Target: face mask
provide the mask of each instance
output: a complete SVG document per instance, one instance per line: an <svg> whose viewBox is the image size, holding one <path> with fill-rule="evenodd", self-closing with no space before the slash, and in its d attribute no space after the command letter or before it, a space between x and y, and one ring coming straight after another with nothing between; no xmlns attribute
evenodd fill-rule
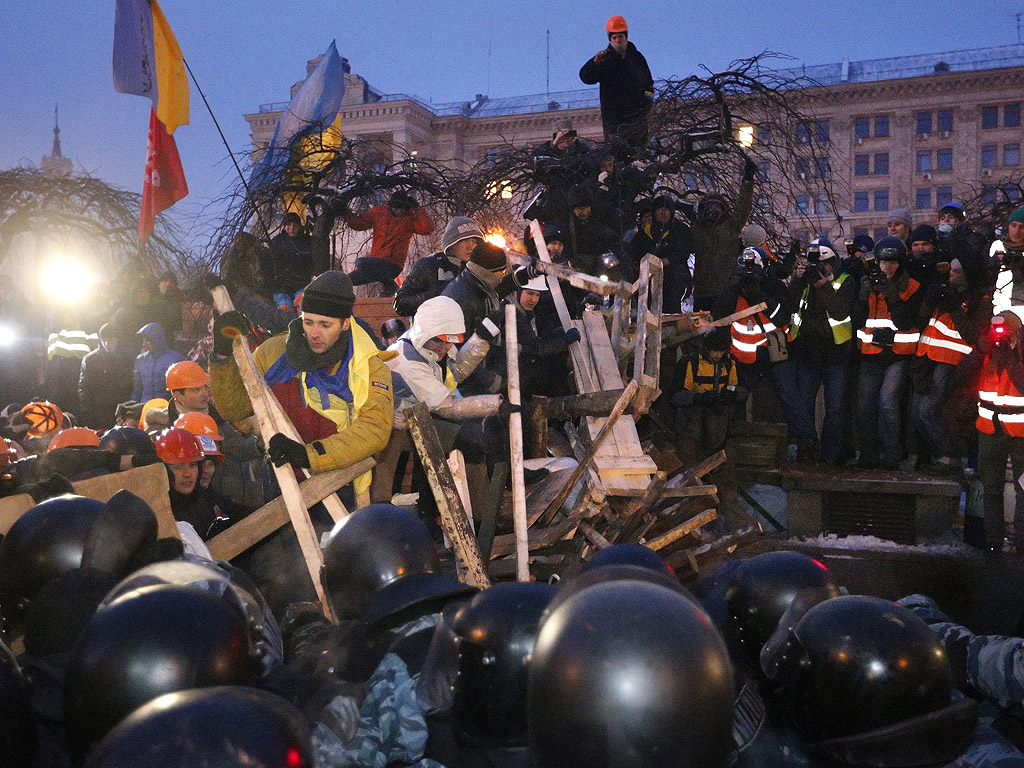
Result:
<svg viewBox="0 0 1024 768"><path fill-rule="evenodd" d="M951 233L953 230L953 225L947 222L941 223L938 228L938 231L945 234Z"/></svg>

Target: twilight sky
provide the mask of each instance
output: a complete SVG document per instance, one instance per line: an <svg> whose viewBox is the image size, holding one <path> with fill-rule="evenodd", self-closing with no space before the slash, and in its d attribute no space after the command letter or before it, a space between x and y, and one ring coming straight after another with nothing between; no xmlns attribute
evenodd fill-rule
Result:
<svg viewBox="0 0 1024 768"><path fill-rule="evenodd" d="M1024 13L1024 0L860 0L856 2L743 0L548 1L540 0L373 0L274 2L256 0L160 0L162 8L234 151L250 149L249 127L242 117L262 103L288 100L290 86L305 75L305 64L336 39L339 52L379 91L411 93L435 102L469 100L477 93L502 96L545 92L545 30L550 30L550 90L581 88L577 75L581 63L605 45L604 22L611 13L627 17L631 39L645 55L656 78L687 76L702 64L716 71L732 60L770 49L812 64L1004 45L1018 42L1016 13ZM60 104L63 154L73 159L76 168L133 191L141 191L150 101L141 97L114 93L111 74L114 0L0 0L0 168L37 163L50 151L54 103ZM200 209L230 185L234 171L201 98L192 87L191 123L175 132L191 194L173 208L183 223L191 223Z"/></svg>

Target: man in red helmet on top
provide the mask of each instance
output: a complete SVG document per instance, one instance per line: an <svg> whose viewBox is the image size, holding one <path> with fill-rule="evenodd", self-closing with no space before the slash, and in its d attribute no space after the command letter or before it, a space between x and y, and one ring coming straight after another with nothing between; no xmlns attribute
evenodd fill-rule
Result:
<svg viewBox="0 0 1024 768"><path fill-rule="evenodd" d="M653 78L645 58L628 39L628 27L623 16L616 15L609 18L605 28L610 44L582 66L579 75L582 82L589 85L600 84L600 102L605 141L614 144L622 144L634 151L643 147L647 141L646 117L653 102Z"/></svg>

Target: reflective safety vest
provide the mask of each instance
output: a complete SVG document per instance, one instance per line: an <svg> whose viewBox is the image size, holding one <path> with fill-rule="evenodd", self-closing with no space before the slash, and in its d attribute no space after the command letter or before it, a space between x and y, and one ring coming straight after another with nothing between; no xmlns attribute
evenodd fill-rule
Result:
<svg viewBox="0 0 1024 768"><path fill-rule="evenodd" d="M826 317L829 323L835 342L838 346L852 339L852 320L848 312L846 317L839 319L832 318L826 310ZM803 318L803 313L808 306L808 298L811 286L807 285L801 295L796 312L792 314L788 335L789 341L793 341L798 337ZM830 283L833 291L837 291L849 276L845 271Z"/></svg>
<svg viewBox="0 0 1024 768"><path fill-rule="evenodd" d="M899 355L915 355L920 337L920 332L916 330L902 331L897 328L892 319L884 296L877 292L872 291L868 297L869 311L864 327L857 332L858 348L862 354L868 355L881 353L885 348L873 343L875 329L890 329L893 333L892 353ZM906 289L900 293L901 300L906 301L920 288L920 282L910 278Z"/></svg>
<svg viewBox="0 0 1024 768"><path fill-rule="evenodd" d="M953 320L949 313L940 314L940 310L936 309L921 335L917 350L917 356L925 356L937 362L956 365L973 351L973 347L965 341L956 328Z"/></svg>
<svg viewBox="0 0 1024 768"><path fill-rule="evenodd" d="M757 348L767 343L767 334L777 329L771 318L762 311L756 314L733 322L731 329L731 353L737 362L748 364L756 362ZM739 312L751 306L743 296L739 295L734 312ZM780 309L776 305L773 315Z"/></svg>
<svg viewBox="0 0 1024 768"><path fill-rule="evenodd" d="M995 424L998 422L1002 432L1011 437L1024 437L1024 398L1014 385L1006 369L996 372L990 361L986 359L978 394L978 415L975 427L981 432L987 434L996 434Z"/></svg>
<svg viewBox="0 0 1024 768"><path fill-rule="evenodd" d="M100 341L97 333L90 333L80 330L61 329L58 333L49 333L47 344L47 360L51 360L55 357L60 357L81 360L85 355L94 350L99 346Z"/></svg>
<svg viewBox="0 0 1024 768"><path fill-rule="evenodd" d="M683 388L688 391L695 393L718 392L726 390L734 391L738 383L738 376L735 362L730 356L723 356L717 363L705 357L701 354L687 364Z"/></svg>

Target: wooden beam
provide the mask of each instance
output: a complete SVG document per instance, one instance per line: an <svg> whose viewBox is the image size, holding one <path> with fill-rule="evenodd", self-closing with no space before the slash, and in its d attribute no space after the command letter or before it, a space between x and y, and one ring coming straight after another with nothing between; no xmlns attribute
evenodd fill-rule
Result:
<svg viewBox="0 0 1024 768"><path fill-rule="evenodd" d="M577 528L591 544L602 550L612 546L611 543L587 522L581 522Z"/></svg>
<svg viewBox="0 0 1024 768"><path fill-rule="evenodd" d="M441 526L452 542L454 553L465 570L467 583L480 589L486 589L490 584L476 541L466 519L466 514L440 442L436 429L426 405L421 402L405 411L411 436L420 458L439 510Z"/></svg>
<svg viewBox="0 0 1024 768"><path fill-rule="evenodd" d="M562 428L566 435L572 449L577 462L582 462L587 455L589 442L585 443L581 433L571 424L567 422ZM587 466L587 474L591 497L598 504L603 503L607 496L603 483L594 466L591 464Z"/></svg>
<svg viewBox="0 0 1024 768"><path fill-rule="evenodd" d="M290 517L283 498L279 496L206 542L215 559L231 560L290 521ZM368 458L346 468L315 474L298 485L306 508L316 504L374 466L374 459Z"/></svg>
<svg viewBox="0 0 1024 768"><path fill-rule="evenodd" d="M656 551L660 550L674 543L686 535L702 527L717 518L717 510L709 509L688 521L679 525L667 532L650 540L641 539L640 543Z"/></svg>
<svg viewBox="0 0 1024 768"><path fill-rule="evenodd" d="M546 548L555 544L574 531L584 518L582 514L577 514L548 527L531 529L528 534L528 546L530 551ZM516 544L515 534L503 534L495 537L491 553L491 559L514 553Z"/></svg>
<svg viewBox="0 0 1024 768"><path fill-rule="evenodd" d="M538 261L528 255L512 251L507 251L507 255L510 262L516 265L533 265L536 270L542 274L562 280L577 288L602 296L620 296L629 294L629 286L621 282L611 282L560 264Z"/></svg>
<svg viewBox="0 0 1024 768"><path fill-rule="evenodd" d="M509 438L512 476L513 521L516 539L517 581L525 582L530 580L526 501L523 458L522 412L514 412L509 415ZM507 372L507 385L508 401L513 407L521 405L519 358L519 350L517 330L517 309L513 303L505 304L505 341Z"/></svg>
<svg viewBox="0 0 1024 768"><path fill-rule="evenodd" d="M725 450L723 449L702 460L669 479L666 487L670 489L674 488L678 488L690 483L715 469L725 462L726 456Z"/></svg>
<svg viewBox="0 0 1024 768"><path fill-rule="evenodd" d="M582 475L605 439L610 435L615 423L625 410L635 395L638 388L635 381L631 381L625 388L622 395L598 433L586 455L574 470L570 480L561 491L549 505L542 519L542 524L547 525L567 498L576 482Z"/></svg>
<svg viewBox="0 0 1024 768"><path fill-rule="evenodd" d="M662 498L688 498L700 496L706 496L717 495L717 485L705 484L703 485L690 485L671 488L666 487L661 494Z"/></svg>

